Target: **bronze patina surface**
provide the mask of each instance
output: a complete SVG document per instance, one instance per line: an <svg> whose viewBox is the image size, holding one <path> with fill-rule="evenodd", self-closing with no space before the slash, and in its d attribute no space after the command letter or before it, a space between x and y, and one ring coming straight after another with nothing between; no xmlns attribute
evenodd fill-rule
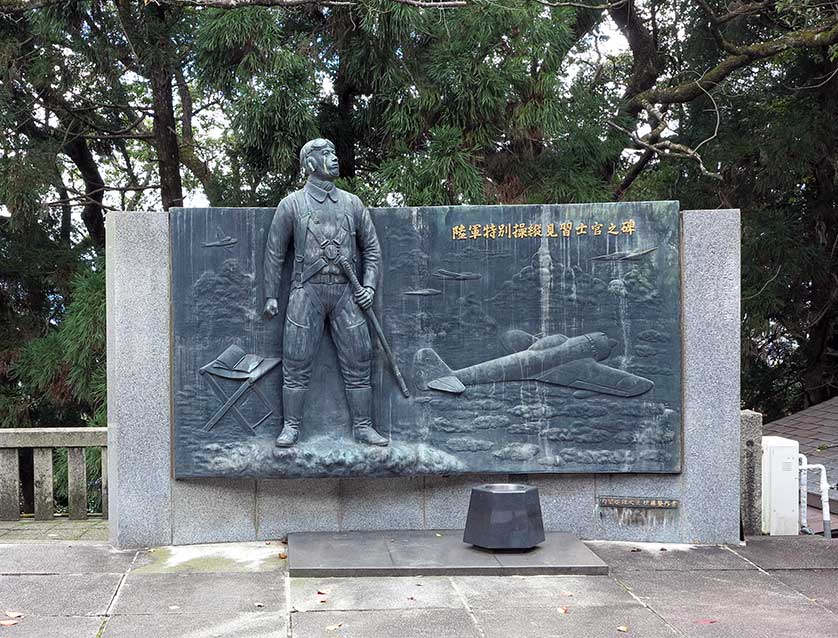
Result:
<svg viewBox="0 0 838 638"><path fill-rule="evenodd" d="M267 257L278 209L178 209L171 211L173 284L175 476L330 477L476 473L574 473L679 472L681 467L680 215L677 202L366 209L347 193L351 218L342 234L335 214L330 233L307 233L297 255L298 219L279 258ZM369 288L373 309L411 396L405 396L361 305L368 296L356 294L337 256L348 258L361 285ZM283 437L283 409L296 434ZM301 290L305 290L305 313L294 305ZM319 266L304 283L300 280L312 263ZM352 390L366 391L368 378L371 404ZM290 402L288 389L306 390ZM327 215L313 210L307 222ZM368 438L357 433L369 424Z"/></svg>

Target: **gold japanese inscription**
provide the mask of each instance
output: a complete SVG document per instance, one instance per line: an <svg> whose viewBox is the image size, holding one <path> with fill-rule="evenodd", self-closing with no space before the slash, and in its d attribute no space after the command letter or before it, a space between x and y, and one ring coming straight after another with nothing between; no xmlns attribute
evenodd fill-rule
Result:
<svg viewBox="0 0 838 638"><path fill-rule="evenodd" d="M634 235L637 230L635 219L629 219L618 223L610 223L606 224L596 221L589 224L581 221L577 222L570 220L556 223L540 224L527 224L523 223L505 224L472 224L467 226L463 224L451 226L451 240L501 239L554 238L569 238L575 236L601 236L605 234L613 236L622 235Z"/></svg>

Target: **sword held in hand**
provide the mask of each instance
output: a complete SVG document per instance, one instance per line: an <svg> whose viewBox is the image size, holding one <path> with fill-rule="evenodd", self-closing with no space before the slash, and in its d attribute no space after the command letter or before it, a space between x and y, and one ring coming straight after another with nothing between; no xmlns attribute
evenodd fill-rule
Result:
<svg viewBox="0 0 838 638"><path fill-rule="evenodd" d="M363 310L363 311L373 328L396 378L396 380L402 393L405 397L409 398L410 394L405 381L399 369L394 356L386 339L381 326L371 306ZM348 279L352 288L353 292L357 293L363 290L363 286L358 279L354 269L345 256L340 255L337 260L338 264L344 272Z"/></svg>

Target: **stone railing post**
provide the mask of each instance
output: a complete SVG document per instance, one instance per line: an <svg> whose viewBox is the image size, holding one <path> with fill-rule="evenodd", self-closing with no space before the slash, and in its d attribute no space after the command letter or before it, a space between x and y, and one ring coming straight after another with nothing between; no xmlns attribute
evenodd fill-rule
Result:
<svg viewBox="0 0 838 638"><path fill-rule="evenodd" d="M18 428L0 429L0 520L18 520L20 516L20 485L18 455L18 450L32 448L34 467L34 515L37 520L52 520L54 513L53 484L53 448L66 448L68 452L68 479L69 519L83 519L87 517L87 505L88 499L85 456L85 448L98 447L102 449L102 518L108 518L107 457L107 428L78 427L73 428Z"/></svg>
<svg viewBox="0 0 838 638"><path fill-rule="evenodd" d="M740 464L741 468L740 475L740 513L743 531L746 536L761 534L761 478L762 448L761 444L763 419L762 414L748 410L742 410L740 419L741 431Z"/></svg>

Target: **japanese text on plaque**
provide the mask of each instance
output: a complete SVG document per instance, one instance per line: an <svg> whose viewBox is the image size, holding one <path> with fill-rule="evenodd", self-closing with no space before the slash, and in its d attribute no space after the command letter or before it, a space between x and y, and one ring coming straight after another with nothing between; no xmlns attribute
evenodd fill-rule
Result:
<svg viewBox="0 0 838 638"><path fill-rule="evenodd" d="M451 236L452 240L487 239L518 239L546 237L551 238L568 238L573 236L632 235L636 232L636 225L634 219L629 219L619 224L594 222L590 224L582 222L577 223L569 221L559 223L539 224L512 223L508 224L486 224L456 225L451 227Z"/></svg>

